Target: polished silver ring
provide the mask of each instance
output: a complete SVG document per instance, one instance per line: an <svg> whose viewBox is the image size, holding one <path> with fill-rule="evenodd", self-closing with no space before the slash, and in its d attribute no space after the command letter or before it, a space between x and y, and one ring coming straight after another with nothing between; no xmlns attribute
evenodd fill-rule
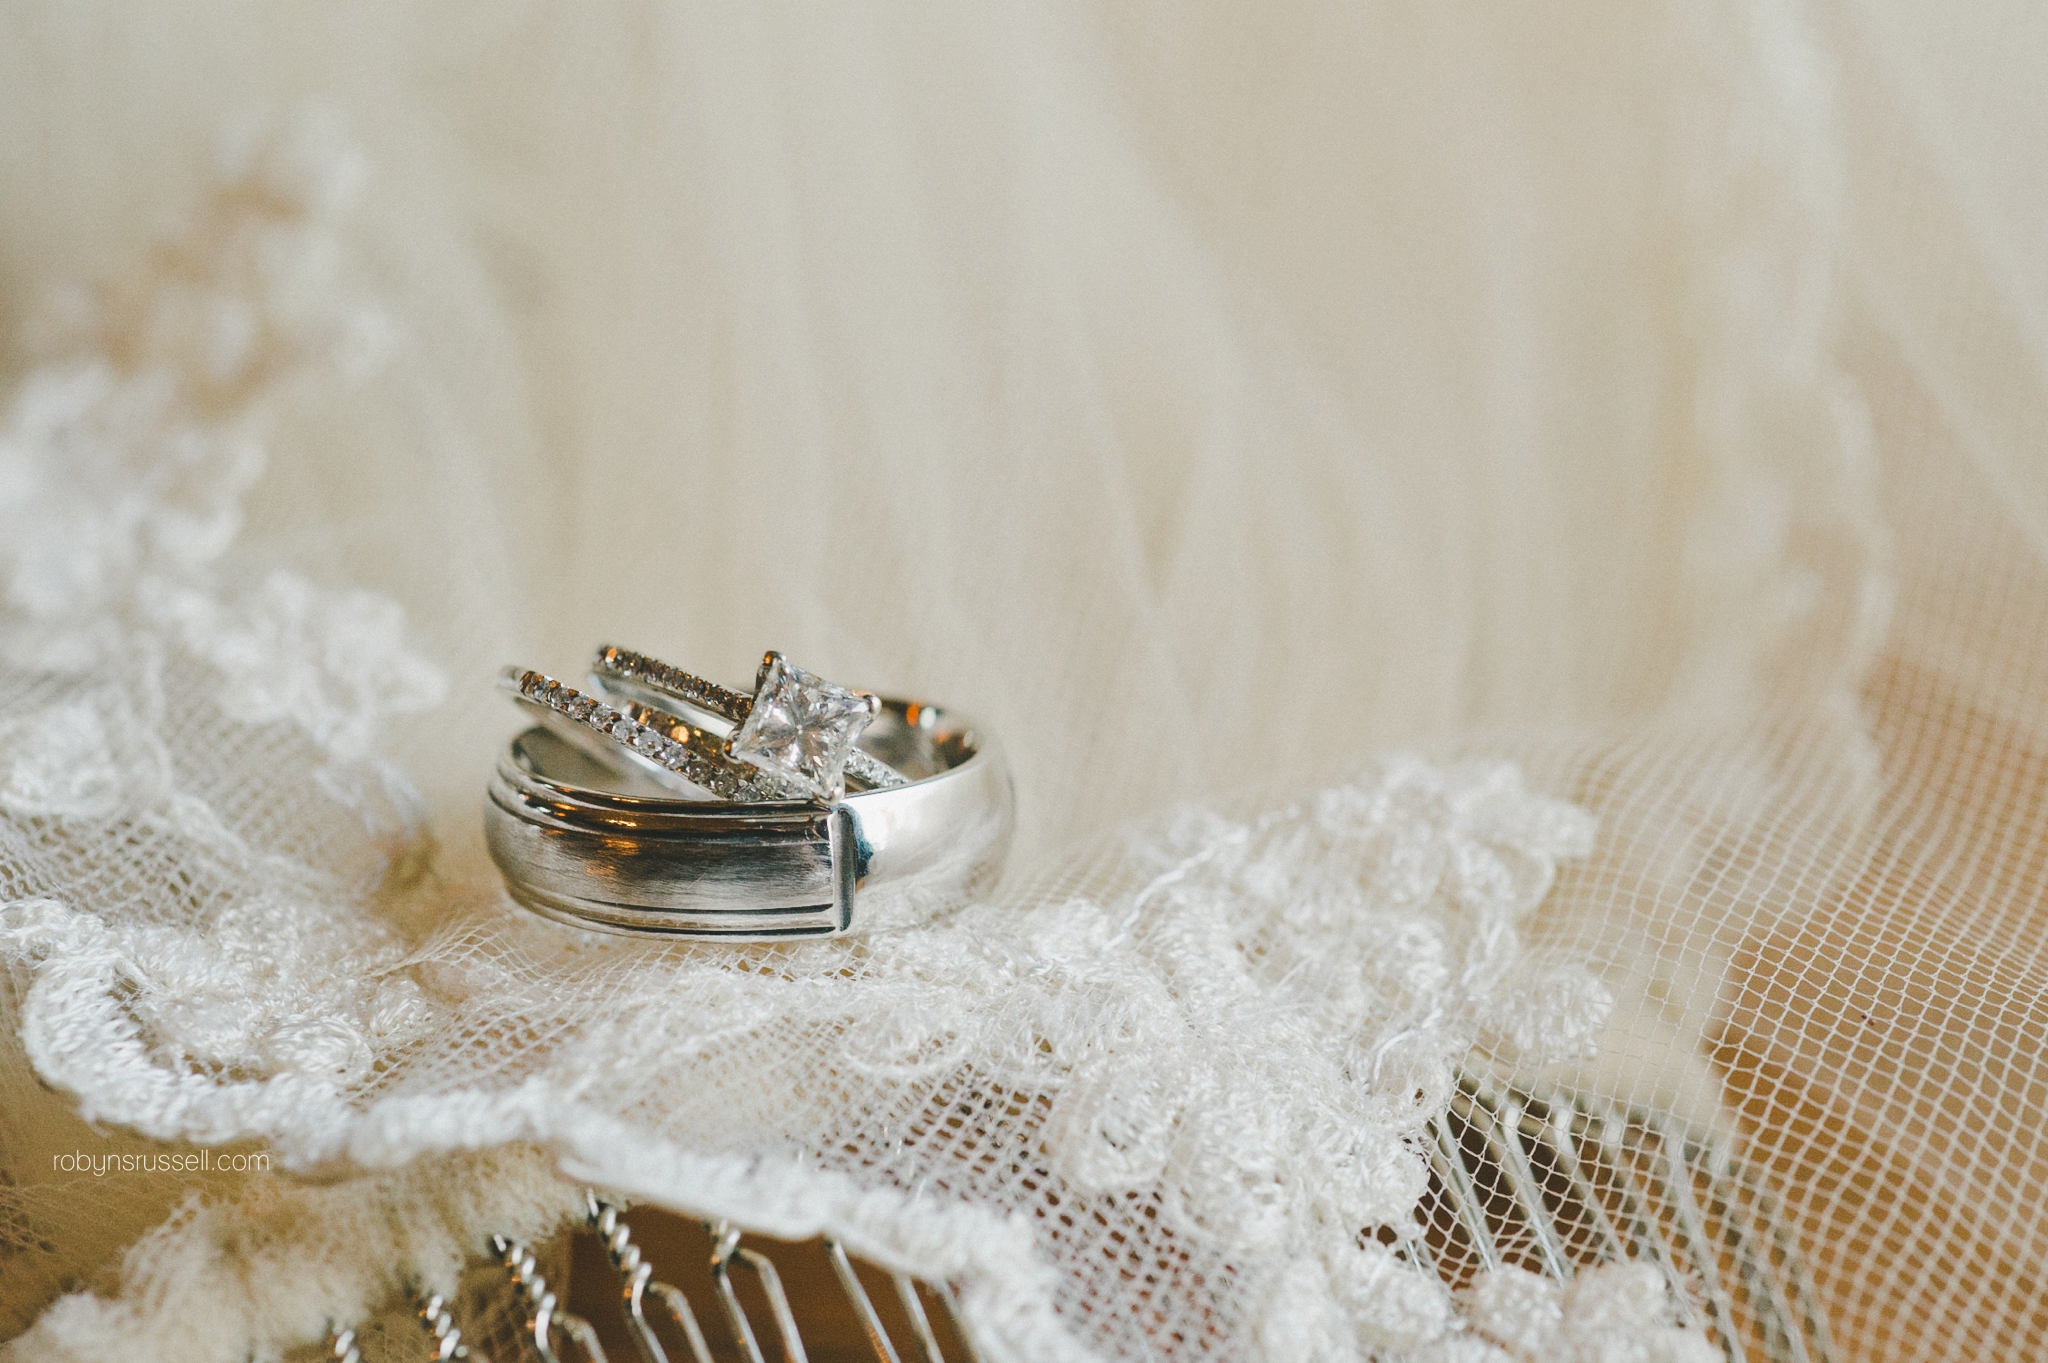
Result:
<svg viewBox="0 0 2048 1363"><path fill-rule="evenodd" d="M515 901L548 918L608 933L743 942L828 937L907 926L984 894L998 878L1013 824L1010 778L994 739L956 714L925 704L881 699L862 737L865 751L894 770L902 784L848 794L839 800L758 798L729 800L686 798L661 782L643 747L637 764L620 761L619 720L603 731L548 706L549 721L515 737L497 766L484 807L488 847ZM670 735L680 763L691 750ZM655 728L661 718L641 707Z"/></svg>

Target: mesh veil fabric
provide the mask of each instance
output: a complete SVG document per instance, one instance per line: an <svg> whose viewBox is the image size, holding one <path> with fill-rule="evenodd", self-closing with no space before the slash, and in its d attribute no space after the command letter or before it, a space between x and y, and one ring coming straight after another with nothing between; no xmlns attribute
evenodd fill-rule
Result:
<svg viewBox="0 0 2048 1363"><path fill-rule="evenodd" d="M2040 182L2023 157L2037 20L1751 0L1657 5L1062 8L372 8L336 15L0 10L0 304L13 337L0 430L0 1031L0 1325L11 1359L268 1357L423 1280L445 1292L488 1232L537 1238L575 1209L580 1183L776 1234L830 1231L879 1263L959 1284L966 1324L988 1357L1701 1358L1656 1285L1618 1264L1556 1291L1512 1267L1455 1295L1395 1260L1427 1178L1415 1141L1464 1068L1565 1084L1731 1133L1777 1183L1837 1344L1852 1359L2030 1358L2043 1346L2043 761L2048 573ZM850 682L962 703L1004 735L1023 819L1008 884L931 927L854 944L729 952L579 939L505 905L475 826L484 773L517 720L486 685L506 660L569 672L599 636L733 677L766 645Z"/></svg>

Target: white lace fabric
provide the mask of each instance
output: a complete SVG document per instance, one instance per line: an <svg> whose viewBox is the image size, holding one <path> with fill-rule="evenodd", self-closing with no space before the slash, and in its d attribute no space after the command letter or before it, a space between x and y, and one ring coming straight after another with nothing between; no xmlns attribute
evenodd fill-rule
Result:
<svg viewBox="0 0 2048 1363"><path fill-rule="evenodd" d="M1961 349L1873 207L1896 189L1868 171L1897 33L1857 10L1722 0L1529 14L1272 12L1252 45L1222 16L1061 8L968 18L863 5L813 13L405 18L368 7L344 40L265 15L232 47L146 32L109 56L77 20L5 21L51 68L96 71L92 102L27 78L4 89L0 165L1 277L25 297L0 434L0 1325L8 1359L270 1359L421 1284L446 1292L488 1235L546 1236L593 1186L777 1236L829 1233L874 1262L956 1286L966 1328L989 1357L1695 1361L1717 1357L1642 1263L1613 1262L1560 1283L1510 1265L1453 1291L1403 1256L1429 1178L1418 1141L1467 1067L1559 1081L1741 1135L1784 1192L1835 1332L1860 1358L2019 1357L2038 1334L2015 1263L2043 1238L2029 1219L1944 1230L1943 1198L1981 1185L2032 1209L2048 1181L2030 1037L2039 1026L2034 735L2048 594L2022 432L2040 381L2012 348ZM499 662L568 667L599 635L714 672L773 645L837 678L957 702L992 722L1017 760L1023 827L1005 888L923 927L830 944L734 949L596 939L513 909L481 853L474 812L493 752L518 721L487 687ZM90 257L62 224L120 221L61 102L107 121L175 222ZM234 122L209 165L142 155L237 107L324 84L341 108ZM1944 268L2023 318L2024 277L1974 274L1992 247ZM1891 1204L1838 1175L1846 1165L1908 1190Z"/></svg>

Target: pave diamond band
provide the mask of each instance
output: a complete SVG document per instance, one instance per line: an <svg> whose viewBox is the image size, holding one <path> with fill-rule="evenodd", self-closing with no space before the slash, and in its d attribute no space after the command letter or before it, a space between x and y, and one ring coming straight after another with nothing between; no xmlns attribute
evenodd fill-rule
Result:
<svg viewBox="0 0 2048 1363"><path fill-rule="evenodd" d="M751 708L752 697L689 673L646 655L612 646L602 646L597 651L592 666L593 673L608 684L621 680L639 683L652 690L734 723L743 722Z"/></svg>
<svg viewBox="0 0 2048 1363"><path fill-rule="evenodd" d="M726 751L733 757L828 800L839 798L849 781L858 788L885 789L906 784L904 775L854 743L879 712L880 703L874 695L840 687L790 664L780 653L770 652L763 658L752 697L630 650L607 646L598 649L592 665L593 675L608 692L630 695L667 710L677 702L734 726Z"/></svg>

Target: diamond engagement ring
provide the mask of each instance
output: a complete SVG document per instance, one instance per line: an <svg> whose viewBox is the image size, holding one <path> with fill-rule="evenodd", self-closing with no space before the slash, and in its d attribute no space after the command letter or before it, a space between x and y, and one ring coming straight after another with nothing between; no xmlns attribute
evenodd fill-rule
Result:
<svg viewBox="0 0 2048 1363"><path fill-rule="evenodd" d="M999 874L1011 835L1013 796L1000 750L991 738L958 714L922 702L880 700L860 736L898 783L848 794L834 801L766 792L761 783L787 779L728 755L716 763L703 758L704 747L727 743L675 716L616 696L605 702L534 674L520 673L521 697L550 717L512 739L491 781L483 813L488 846L514 900L535 913L582 928L631 935L750 943L834 936L912 925L987 891ZM668 783L677 776L724 799L685 796Z"/></svg>
<svg viewBox="0 0 2048 1363"><path fill-rule="evenodd" d="M826 800L839 798L847 777L859 788L880 789L904 784L905 777L854 743L880 712L881 702L874 695L841 687L790 664L779 652L767 652L757 672L754 694L750 697L630 650L606 646L598 648L591 670L605 690L666 710L679 704L732 725L728 754Z"/></svg>
<svg viewBox="0 0 2048 1363"><path fill-rule="evenodd" d="M721 800L738 802L809 800L809 789L776 779L774 775L734 759L726 752L726 738L692 726L683 718L642 705L584 692L535 671L507 668L499 683L516 698L540 710L558 733L602 761L617 765L621 759L634 759L657 770L660 784L698 790Z"/></svg>
<svg viewBox="0 0 2048 1363"><path fill-rule="evenodd" d="M780 653L768 652L760 667L752 698L630 651L607 647L598 650L592 677L603 690L591 695L532 670L507 669L501 683L517 698L571 724L576 738L600 734L671 782L677 779L725 800L838 800L850 776L858 789L884 789L906 784L903 774L854 744L882 710L878 697L836 685L792 665ZM712 720L724 733L692 723L685 710Z"/></svg>

